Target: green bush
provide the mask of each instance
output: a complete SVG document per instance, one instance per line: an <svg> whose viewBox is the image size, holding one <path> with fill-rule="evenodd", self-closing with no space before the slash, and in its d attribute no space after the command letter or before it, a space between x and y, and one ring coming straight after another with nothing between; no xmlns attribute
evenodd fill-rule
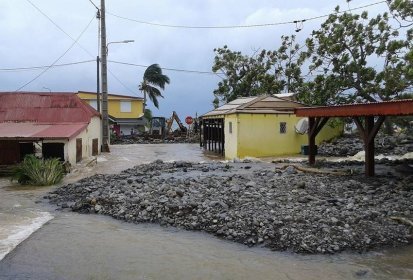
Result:
<svg viewBox="0 0 413 280"><path fill-rule="evenodd" d="M39 159L32 155L27 155L21 163L14 169L13 174L12 180L17 180L19 183L24 184L42 186L46 186L55 184L60 182L64 175L64 169L63 165L59 160L55 158L51 159Z"/></svg>

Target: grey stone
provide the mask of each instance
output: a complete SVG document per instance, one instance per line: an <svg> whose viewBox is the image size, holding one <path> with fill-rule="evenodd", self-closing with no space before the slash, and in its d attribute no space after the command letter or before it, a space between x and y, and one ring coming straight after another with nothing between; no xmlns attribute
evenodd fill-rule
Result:
<svg viewBox="0 0 413 280"><path fill-rule="evenodd" d="M284 170L284 174L285 173L289 175L296 174L297 172L297 171L293 166L289 166Z"/></svg>

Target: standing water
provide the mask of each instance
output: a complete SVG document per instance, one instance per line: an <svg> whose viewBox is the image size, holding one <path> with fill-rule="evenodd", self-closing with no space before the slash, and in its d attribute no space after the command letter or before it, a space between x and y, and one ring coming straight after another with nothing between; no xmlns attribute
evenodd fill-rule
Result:
<svg viewBox="0 0 413 280"><path fill-rule="evenodd" d="M242 245L221 240L204 233L186 231L147 224L129 224L103 216L54 211L49 205L34 203L55 187L21 187L13 185L7 180L0 180L0 279L253 279L413 279L413 246L364 254L344 253L333 255L300 255L276 252L261 248L249 248ZM111 146L112 153L100 156L96 168L84 168L79 171L68 175L65 179L65 184L96 173L115 173L138 164L149 162L156 159L201 161L211 160L202 154L197 145L185 144L139 145Z"/></svg>

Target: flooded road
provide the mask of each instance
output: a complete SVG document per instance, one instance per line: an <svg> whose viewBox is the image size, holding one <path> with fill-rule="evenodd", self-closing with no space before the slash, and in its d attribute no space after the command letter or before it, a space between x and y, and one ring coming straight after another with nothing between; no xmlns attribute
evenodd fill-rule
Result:
<svg viewBox="0 0 413 280"><path fill-rule="evenodd" d="M0 245L11 244L11 240L22 240L25 234L30 236L4 258L0 263L0 279L413 279L413 246L364 254L345 253L332 256L316 255L305 256L287 253L274 252L260 248L252 248L222 240L203 233L185 231L145 224L130 224L115 220L109 217L54 211L50 205L34 203L54 187L30 188L11 186L9 181L3 179L0 183ZM115 173L138 164L153 161L154 159L204 161L215 159L205 156L196 144L175 144L171 145L139 145L111 146L111 154L99 157L98 164L95 168L85 167L67 177L64 182L71 182L96 173Z"/></svg>

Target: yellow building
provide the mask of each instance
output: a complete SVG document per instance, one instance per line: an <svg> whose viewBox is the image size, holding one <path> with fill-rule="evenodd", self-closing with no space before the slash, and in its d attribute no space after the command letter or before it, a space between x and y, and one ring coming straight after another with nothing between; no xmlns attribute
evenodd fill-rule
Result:
<svg viewBox="0 0 413 280"><path fill-rule="evenodd" d="M108 94L108 110L109 118L113 131L119 135L122 134L127 135L131 134L131 130L135 131L143 129L145 123L143 119L143 98L123 95ZM85 101L94 108L97 109L97 96L95 92L87 92L79 91L78 96Z"/></svg>
<svg viewBox="0 0 413 280"><path fill-rule="evenodd" d="M301 152L302 145L308 144L308 137L301 123L306 123L294 114L294 108L306 106L305 105L288 99L275 96L261 96L256 97L239 98L203 115L202 117L203 127L203 139L202 143L205 149L212 150L224 154L227 159L251 157L266 157L297 154ZM342 126L333 128L327 124L318 135L316 139L317 145L321 142L337 136L342 133Z"/></svg>

